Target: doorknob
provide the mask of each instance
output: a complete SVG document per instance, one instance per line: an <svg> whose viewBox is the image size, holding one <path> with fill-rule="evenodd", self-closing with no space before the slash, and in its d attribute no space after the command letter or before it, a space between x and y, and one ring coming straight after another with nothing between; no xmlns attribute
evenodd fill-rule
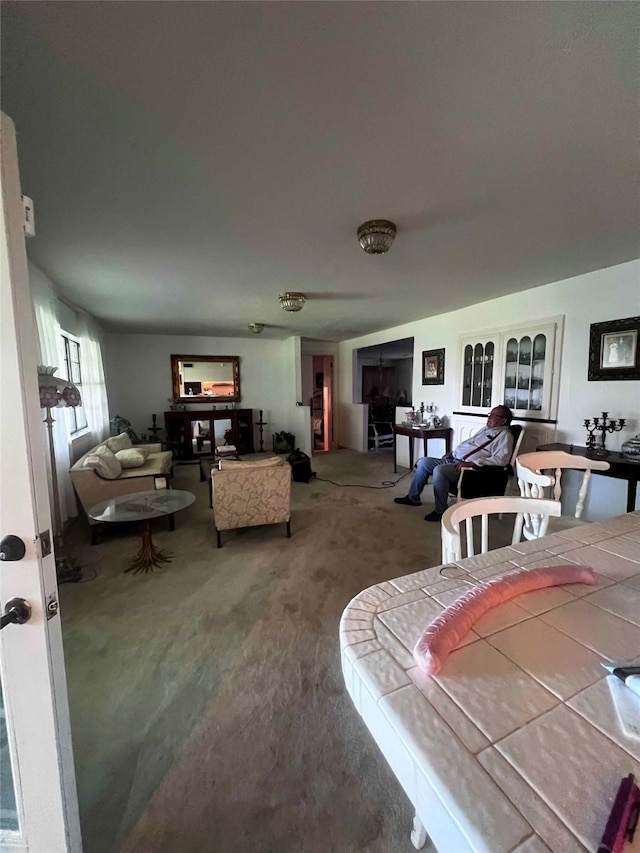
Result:
<svg viewBox="0 0 640 853"><path fill-rule="evenodd" d="M24 624L30 619L32 610L29 602L22 598L17 597L10 600L6 603L4 615L0 619L0 630L10 624Z"/></svg>
<svg viewBox="0 0 640 853"><path fill-rule="evenodd" d="M18 536L12 535L5 535L0 542L0 559L4 561L18 561L22 559L27 551L24 543Z"/></svg>

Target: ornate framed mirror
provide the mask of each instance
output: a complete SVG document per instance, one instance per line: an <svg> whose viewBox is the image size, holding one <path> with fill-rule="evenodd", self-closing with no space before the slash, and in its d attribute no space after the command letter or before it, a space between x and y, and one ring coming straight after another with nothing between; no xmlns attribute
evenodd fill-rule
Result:
<svg viewBox="0 0 640 853"><path fill-rule="evenodd" d="M174 400L181 403L241 402L240 388L239 356L225 356L177 355L171 354L171 364Z"/></svg>

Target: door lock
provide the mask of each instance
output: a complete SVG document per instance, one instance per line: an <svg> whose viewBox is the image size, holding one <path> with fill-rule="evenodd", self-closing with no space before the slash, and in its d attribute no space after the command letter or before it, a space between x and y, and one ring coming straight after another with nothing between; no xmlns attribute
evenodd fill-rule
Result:
<svg viewBox="0 0 640 853"><path fill-rule="evenodd" d="M26 551L26 547L23 541L20 537L11 534L3 537L0 543L0 559L4 561L20 561L25 555Z"/></svg>

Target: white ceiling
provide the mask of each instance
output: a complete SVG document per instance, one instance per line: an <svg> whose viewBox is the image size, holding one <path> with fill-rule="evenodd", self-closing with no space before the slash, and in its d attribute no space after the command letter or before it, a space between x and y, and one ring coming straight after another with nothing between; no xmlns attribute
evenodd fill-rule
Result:
<svg viewBox="0 0 640 853"><path fill-rule="evenodd" d="M284 2L3 2L3 108L17 125L23 191L35 199L37 237L28 243L31 258L71 300L94 314L109 330L250 337L247 322L265 322L264 337L296 335L338 341L615 264L638 257L638 3L613 2ZM388 255L368 256L357 245L356 227L369 218L389 218L398 225L397 239ZM303 290L309 299L301 313L284 313L276 297L283 290Z"/></svg>

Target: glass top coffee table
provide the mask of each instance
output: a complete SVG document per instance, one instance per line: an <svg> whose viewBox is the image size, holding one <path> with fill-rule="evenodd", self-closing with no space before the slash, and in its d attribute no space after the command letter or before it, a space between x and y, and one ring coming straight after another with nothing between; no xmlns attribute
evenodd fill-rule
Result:
<svg viewBox="0 0 640 853"><path fill-rule="evenodd" d="M195 500L195 495L186 491L170 489L163 489L139 492L115 497L91 507L88 513L89 517L97 521L107 523L118 523L136 521L141 522L142 546L125 571L137 573L153 571L153 567L172 560L172 556L156 548L152 541L151 524L152 519L171 515L191 505Z"/></svg>

